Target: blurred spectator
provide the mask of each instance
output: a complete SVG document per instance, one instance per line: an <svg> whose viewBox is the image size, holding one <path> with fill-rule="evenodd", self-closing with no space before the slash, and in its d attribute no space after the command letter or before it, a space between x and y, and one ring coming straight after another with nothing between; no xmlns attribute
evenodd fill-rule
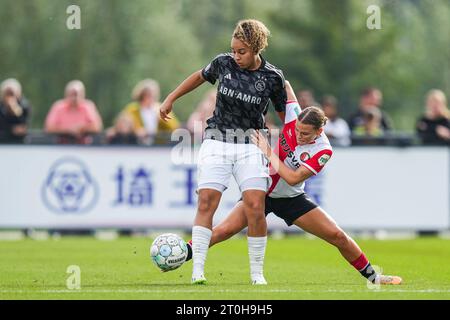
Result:
<svg viewBox="0 0 450 320"><path fill-rule="evenodd" d="M148 145L154 143L155 135L158 133L166 133L170 134L174 130L180 127L180 124L173 111L170 115L171 119L166 122L160 119L159 115L160 101L159 103L160 93L160 89L159 84L154 80L150 79L146 79L139 82L134 88L132 92L132 98L134 101L130 103L124 108L123 112L129 115L132 120L134 133L138 136L140 143Z"/></svg>
<svg viewBox="0 0 450 320"><path fill-rule="evenodd" d="M200 102L194 111L190 116L186 124L186 126L189 131L193 136L193 142L200 145L203 139L203 134L205 129L207 125L207 120L212 117L215 109L217 90L215 89L209 89L205 94Z"/></svg>
<svg viewBox="0 0 450 320"><path fill-rule="evenodd" d="M23 143L24 138L27 133L31 107L27 100L23 97L20 83L15 79L7 79L1 83L0 88L0 143Z"/></svg>
<svg viewBox="0 0 450 320"><path fill-rule="evenodd" d="M85 98L85 87L81 81L75 80L67 84L65 90L65 98L54 103L45 121L45 127L46 133L58 134L58 143L67 143L88 144L92 143L93 139L92 134L100 133L103 127L101 118L94 103Z"/></svg>
<svg viewBox="0 0 450 320"><path fill-rule="evenodd" d="M355 128L352 135L352 145L384 145L390 140L386 136L386 132L382 128L381 121L382 123L382 115L381 111L377 108L373 108L367 110L363 115L363 124Z"/></svg>
<svg viewBox="0 0 450 320"><path fill-rule="evenodd" d="M417 122L416 130L424 144L434 144L432 145L445 144L450 145L450 112L447 106L447 100L443 91L435 89L428 91L426 99L426 107L425 114Z"/></svg>
<svg viewBox="0 0 450 320"><path fill-rule="evenodd" d="M195 130L199 130L202 135L207 125L206 121L213 116L215 108L216 99L217 91L216 89L210 89L205 95L189 118L186 125L188 130L193 134L195 133Z"/></svg>
<svg viewBox="0 0 450 320"><path fill-rule="evenodd" d="M392 122L387 114L380 110L380 107L382 103L382 94L379 89L372 87L368 87L362 91L361 96L360 94L359 108L358 112L351 116L349 122L349 126L352 133L356 135L363 135L369 131L369 135L374 136L372 135L378 136L392 130ZM373 128L374 123L378 123L379 128ZM369 125L367 121L372 121Z"/></svg>
<svg viewBox="0 0 450 320"><path fill-rule="evenodd" d="M319 106L319 103L315 101L314 95L312 91L307 89L302 89L304 90L299 90L297 93L297 98L300 105L302 109L307 107L314 106Z"/></svg>
<svg viewBox="0 0 450 320"><path fill-rule="evenodd" d="M338 116L337 104L337 100L334 96L330 95L325 95L322 100L322 107L326 117L329 118L324 128L324 130L329 139L331 144L335 146L348 146L352 143L350 137L351 135L349 127L346 121Z"/></svg>
<svg viewBox="0 0 450 320"><path fill-rule="evenodd" d="M381 111L377 108L373 108L368 110L363 116L364 121L363 126L357 127L354 132L355 135L358 135L372 137L381 137L385 134L382 128L382 115Z"/></svg>
<svg viewBox="0 0 450 320"><path fill-rule="evenodd" d="M106 137L107 143L112 144L130 144L134 145L138 144L138 138L133 130L133 120L128 114L122 113L116 118L114 126L106 131Z"/></svg>

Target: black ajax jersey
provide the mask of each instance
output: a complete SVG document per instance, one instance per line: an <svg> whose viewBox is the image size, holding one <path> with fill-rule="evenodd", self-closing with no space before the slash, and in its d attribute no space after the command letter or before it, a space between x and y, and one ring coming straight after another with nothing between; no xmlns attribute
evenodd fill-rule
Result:
<svg viewBox="0 0 450 320"><path fill-rule="evenodd" d="M249 129L261 129L265 128L265 119L264 117L268 110L269 99L271 100L276 111L284 112L287 99L285 87L285 80L282 71L278 69L266 61L261 57L262 61L261 66L256 70L249 71L245 69L241 69L234 60L232 53L225 53L215 57L211 63L202 70L202 75L204 79L213 84L219 79L215 110L212 117L207 120L207 126L206 131L210 129L217 129L225 135L227 129L241 129L245 131Z"/></svg>

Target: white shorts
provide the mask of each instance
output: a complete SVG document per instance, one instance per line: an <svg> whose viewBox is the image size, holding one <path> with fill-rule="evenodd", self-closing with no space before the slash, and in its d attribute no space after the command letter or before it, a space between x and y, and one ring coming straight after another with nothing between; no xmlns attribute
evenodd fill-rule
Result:
<svg viewBox="0 0 450 320"><path fill-rule="evenodd" d="M259 190L267 192L269 187L269 178L268 161L260 149L255 144L240 144L230 143L209 139L205 139L200 148L197 169L198 189L209 188L213 185L219 185L223 186L221 192L228 188L230 177L233 175L242 193L247 190Z"/></svg>

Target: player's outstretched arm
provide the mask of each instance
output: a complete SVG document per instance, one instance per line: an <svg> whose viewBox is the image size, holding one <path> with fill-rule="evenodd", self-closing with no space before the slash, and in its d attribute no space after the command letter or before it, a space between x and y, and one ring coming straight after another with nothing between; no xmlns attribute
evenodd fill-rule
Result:
<svg viewBox="0 0 450 320"><path fill-rule="evenodd" d="M277 154L273 152L267 140L260 132L256 132L256 134L252 136L252 142L258 146L266 156L269 160L272 166L280 176L283 179L290 185L295 185L302 182L306 180L314 174L310 170L303 166L302 166L296 170L294 170L285 165L283 161L280 160Z"/></svg>
<svg viewBox="0 0 450 320"><path fill-rule="evenodd" d="M284 111L281 112L277 111L276 112L279 118L283 123L285 122L286 112Z"/></svg>
<svg viewBox="0 0 450 320"><path fill-rule="evenodd" d="M297 102L298 101L294 91L289 81L286 80L285 82L285 86L287 95L287 100L289 101L293 101Z"/></svg>
<svg viewBox="0 0 450 320"><path fill-rule="evenodd" d="M193 73L187 78L173 91L168 95L162 104L160 110L160 116L162 120L166 121L171 118L169 115L173 108L173 103L179 98L195 89L199 86L205 82L205 80L202 75L200 70Z"/></svg>
<svg viewBox="0 0 450 320"><path fill-rule="evenodd" d="M289 81L286 80L285 83L285 88L287 96L287 101L290 102L298 102L293 89ZM284 123L286 122L286 111L282 111L282 112L277 111L277 114L281 121Z"/></svg>

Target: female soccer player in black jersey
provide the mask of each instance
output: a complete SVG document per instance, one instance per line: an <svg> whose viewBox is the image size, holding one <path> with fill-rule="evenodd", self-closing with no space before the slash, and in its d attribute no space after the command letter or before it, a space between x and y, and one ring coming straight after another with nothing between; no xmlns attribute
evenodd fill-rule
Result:
<svg viewBox="0 0 450 320"><path fill-rule="evenodd" d="M220 54L205 68L194 73L182 82L165 100L160 110L161 119L167 120L176 100L207 81L213 84L218 80L218 92L213 117L208 120L199 154L198 171L198 207L192 231L193 251L193 264L192 283L197 284L205 283L204 266L211 237L213 216L218 206L223 191L227 189L230 177L234 176L242 194L244 210L248 223L248 246L250 263L251 283L256 284L266 284L263 273L263 266L267 237L267 227L264 212L264 199L269 186L268 163L260 149L250 141L251 132L265 128L265 117L270 99L283 122L286 102L285 80L281 71L269 63L261 56L261 52L267 47L269 31L264 24L256 20L244 20L237 23L231 39L231 53Z"/></svg>

